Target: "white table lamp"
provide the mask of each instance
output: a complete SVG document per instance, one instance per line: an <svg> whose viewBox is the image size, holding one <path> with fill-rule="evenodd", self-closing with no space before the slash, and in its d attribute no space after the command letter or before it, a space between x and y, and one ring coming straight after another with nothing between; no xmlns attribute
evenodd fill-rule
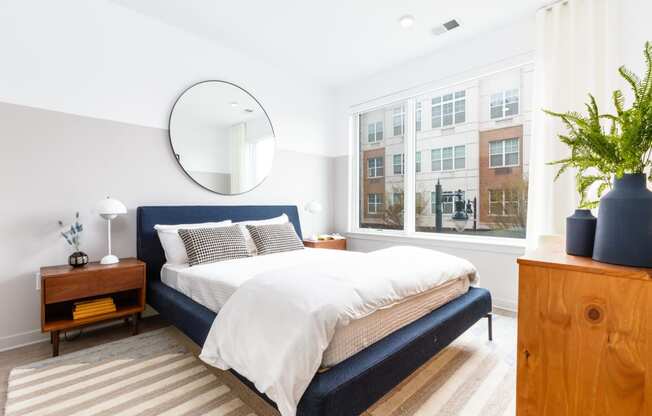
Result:
<svg viewBox="0 0 652 416"><path fill-rule="evenodd" d="M107 220L108 228L108 254L101 259L101 264L114 264L119 262L119 258L111 253L111 220L115 218L119 215L126 214L127 210L124 204L118 200L108 197L100 201L97 207L100 216Z"/></svg>
<svg viewBox="0 0 652 416"><path fill-rule="evenodd" d="M314 215L318 214L318 213L322 212L323 208L321 204L319 202L315 201L311 201L305 205L305 210L314 217ZM318 239L318 235L312 230L313 232L309 239L315 241ZM311 226L315 227L314 226L314 221L311 221Z"/></svg>

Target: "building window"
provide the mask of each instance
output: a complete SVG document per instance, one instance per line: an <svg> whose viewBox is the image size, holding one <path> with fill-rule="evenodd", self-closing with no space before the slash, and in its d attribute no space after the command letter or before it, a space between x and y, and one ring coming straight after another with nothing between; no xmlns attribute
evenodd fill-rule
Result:
<svg viewBox="0 0 652 416"><path fill-rule="evenodd" d="M417 151L415 155L415 165L416 173L420 173L421 171L421 151Z"/></svg>
<svg viewBox="0 0 652 416"><path fill-rule="evenodd" d="M392 117L393 123L393 132L394 136L399 136L403 135L404 127L404 107L402 106L393 109L393 113Z"/></svg>
<svg viewBox="0 0 652 416"><path fill-rule="evenodd" d="M381 122L374 122L376 123L372 123L368 124L368 142L371 143L375 143L383 140L383 123Z"/></svg>
<svg viewBox="0 0 652 416"><path fill-rule="evenodd" d="M367 164L368 162L368 178L378 178L384 176L384 157L375 157L373 158L369 158Z"/></svg>
<svg viewBox="0 0 652 416"><path fill-rule="evenodd" d="M368 195L368 214L377 214L382 212L383 200L383 195L378 193L372 193Z"/></svg>
<svg viewBox="0 0 652 416"><path fill-rule="evenodd" d="M499 189L497 190L489 190L489 215L496 216L515 216L519 214L519 196L517 190L503 189Z"/></svg>
<svg viewBox="0 0 652 416"><path fill-rule="evenodd" d="M519 113L519 89L513 89L506 91L497 93L491 95L490 111L491 119L499 119L514 116Z"/></svg>
<svg viewBox="0 0 652 416"><path fill-rule="evenodd" d="M466 146L463 145L459 146L455 146L454 150L455 156L454 167L456 170L459 169L465 169L465 147Z"/></svg>
<svg viewBox="0 0 652 416"><path fill-rule="evenodd" d="M432 98L431 102L432 106L432 128L438 128L452 126L453 124L464 123L466 120L466 102L465 91L460 91Z"/></svg>
<svg viewBox="0 0 652 416"><path fill-rule="evenodd" d="M416 106L415 120L416 126L416 130L417 132L421 131L422 115L422 103L417 101Z"/></svg>
<svg viewBox="0 0 652 416"><path fill-rule="evenodd" d="M395 154L397 155L393 155L393 173L396 175L403 175L404 173L404 154Z"/></svg>
<svg viewBox="0 0 652 416"><path fill-rule="evenodd" d="M519 139L516 138L502 140L492 141L489 144L490 167L493 168L508 167L519 166Z"/></svg>
<svg viewBox="0 0 652 416"><path fill-rule="evenodd" d="M447 147L440 149L431 149L431 170L435 172L440 171L448 171L456 169L465 169L465 145L459 145L461 146Z"/></svg>
<svg viewBox="0 0 652 416"><path fill-rule="evenodd" d="M455 205L455 192L446 191L442 193L442 199L441 203L442 213L446 215L451 215L454 213ZM436 213L436 192L431 192L431 211L433 215ZM464 201L464 190L462 193L462 198Z"/></svg>

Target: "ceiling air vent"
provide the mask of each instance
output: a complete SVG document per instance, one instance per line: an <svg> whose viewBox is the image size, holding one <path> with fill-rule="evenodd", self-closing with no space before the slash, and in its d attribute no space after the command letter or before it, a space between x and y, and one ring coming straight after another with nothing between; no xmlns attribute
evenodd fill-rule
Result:
<svg viewBox="0 0 652 416"><path fill-rule="evenodd" d="M432 30L433 35L438 36L449 31L454 29L460 26L458 22L454 19L449 21L435 27Z"/></svg>

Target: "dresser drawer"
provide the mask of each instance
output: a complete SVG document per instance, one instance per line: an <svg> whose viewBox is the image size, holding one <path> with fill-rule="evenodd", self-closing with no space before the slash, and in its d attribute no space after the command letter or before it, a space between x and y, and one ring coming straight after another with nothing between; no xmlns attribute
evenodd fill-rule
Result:
<svg viewBox="0 0 652 416"><path fill-rule="evenodd" d="M44 299L46 304L61 302L133 289L144 288L144 267L140 266L136 266L127 268L123 267L113 269L109 268L102 270L89 271L88 273L80 272L70 276L52 277L45 279L43 283L44 295Z"/></svg>

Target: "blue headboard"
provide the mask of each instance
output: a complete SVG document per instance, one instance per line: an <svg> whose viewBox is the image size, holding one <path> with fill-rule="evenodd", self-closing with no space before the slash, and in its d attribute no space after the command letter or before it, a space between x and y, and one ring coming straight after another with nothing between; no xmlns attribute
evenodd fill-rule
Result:
<svg viewBox="0 0 652 416"><path fill-rule="evenodd" d="M137 208L137 258L147 263L147 280L159 280L161 267L165 262L165 256L157 234L153 226L157 224L185 224L222 221L230 219L235 222L240 221L266 219L276 217L286 213L300 238L302 236L297 206L146 206Z"/></svg>

